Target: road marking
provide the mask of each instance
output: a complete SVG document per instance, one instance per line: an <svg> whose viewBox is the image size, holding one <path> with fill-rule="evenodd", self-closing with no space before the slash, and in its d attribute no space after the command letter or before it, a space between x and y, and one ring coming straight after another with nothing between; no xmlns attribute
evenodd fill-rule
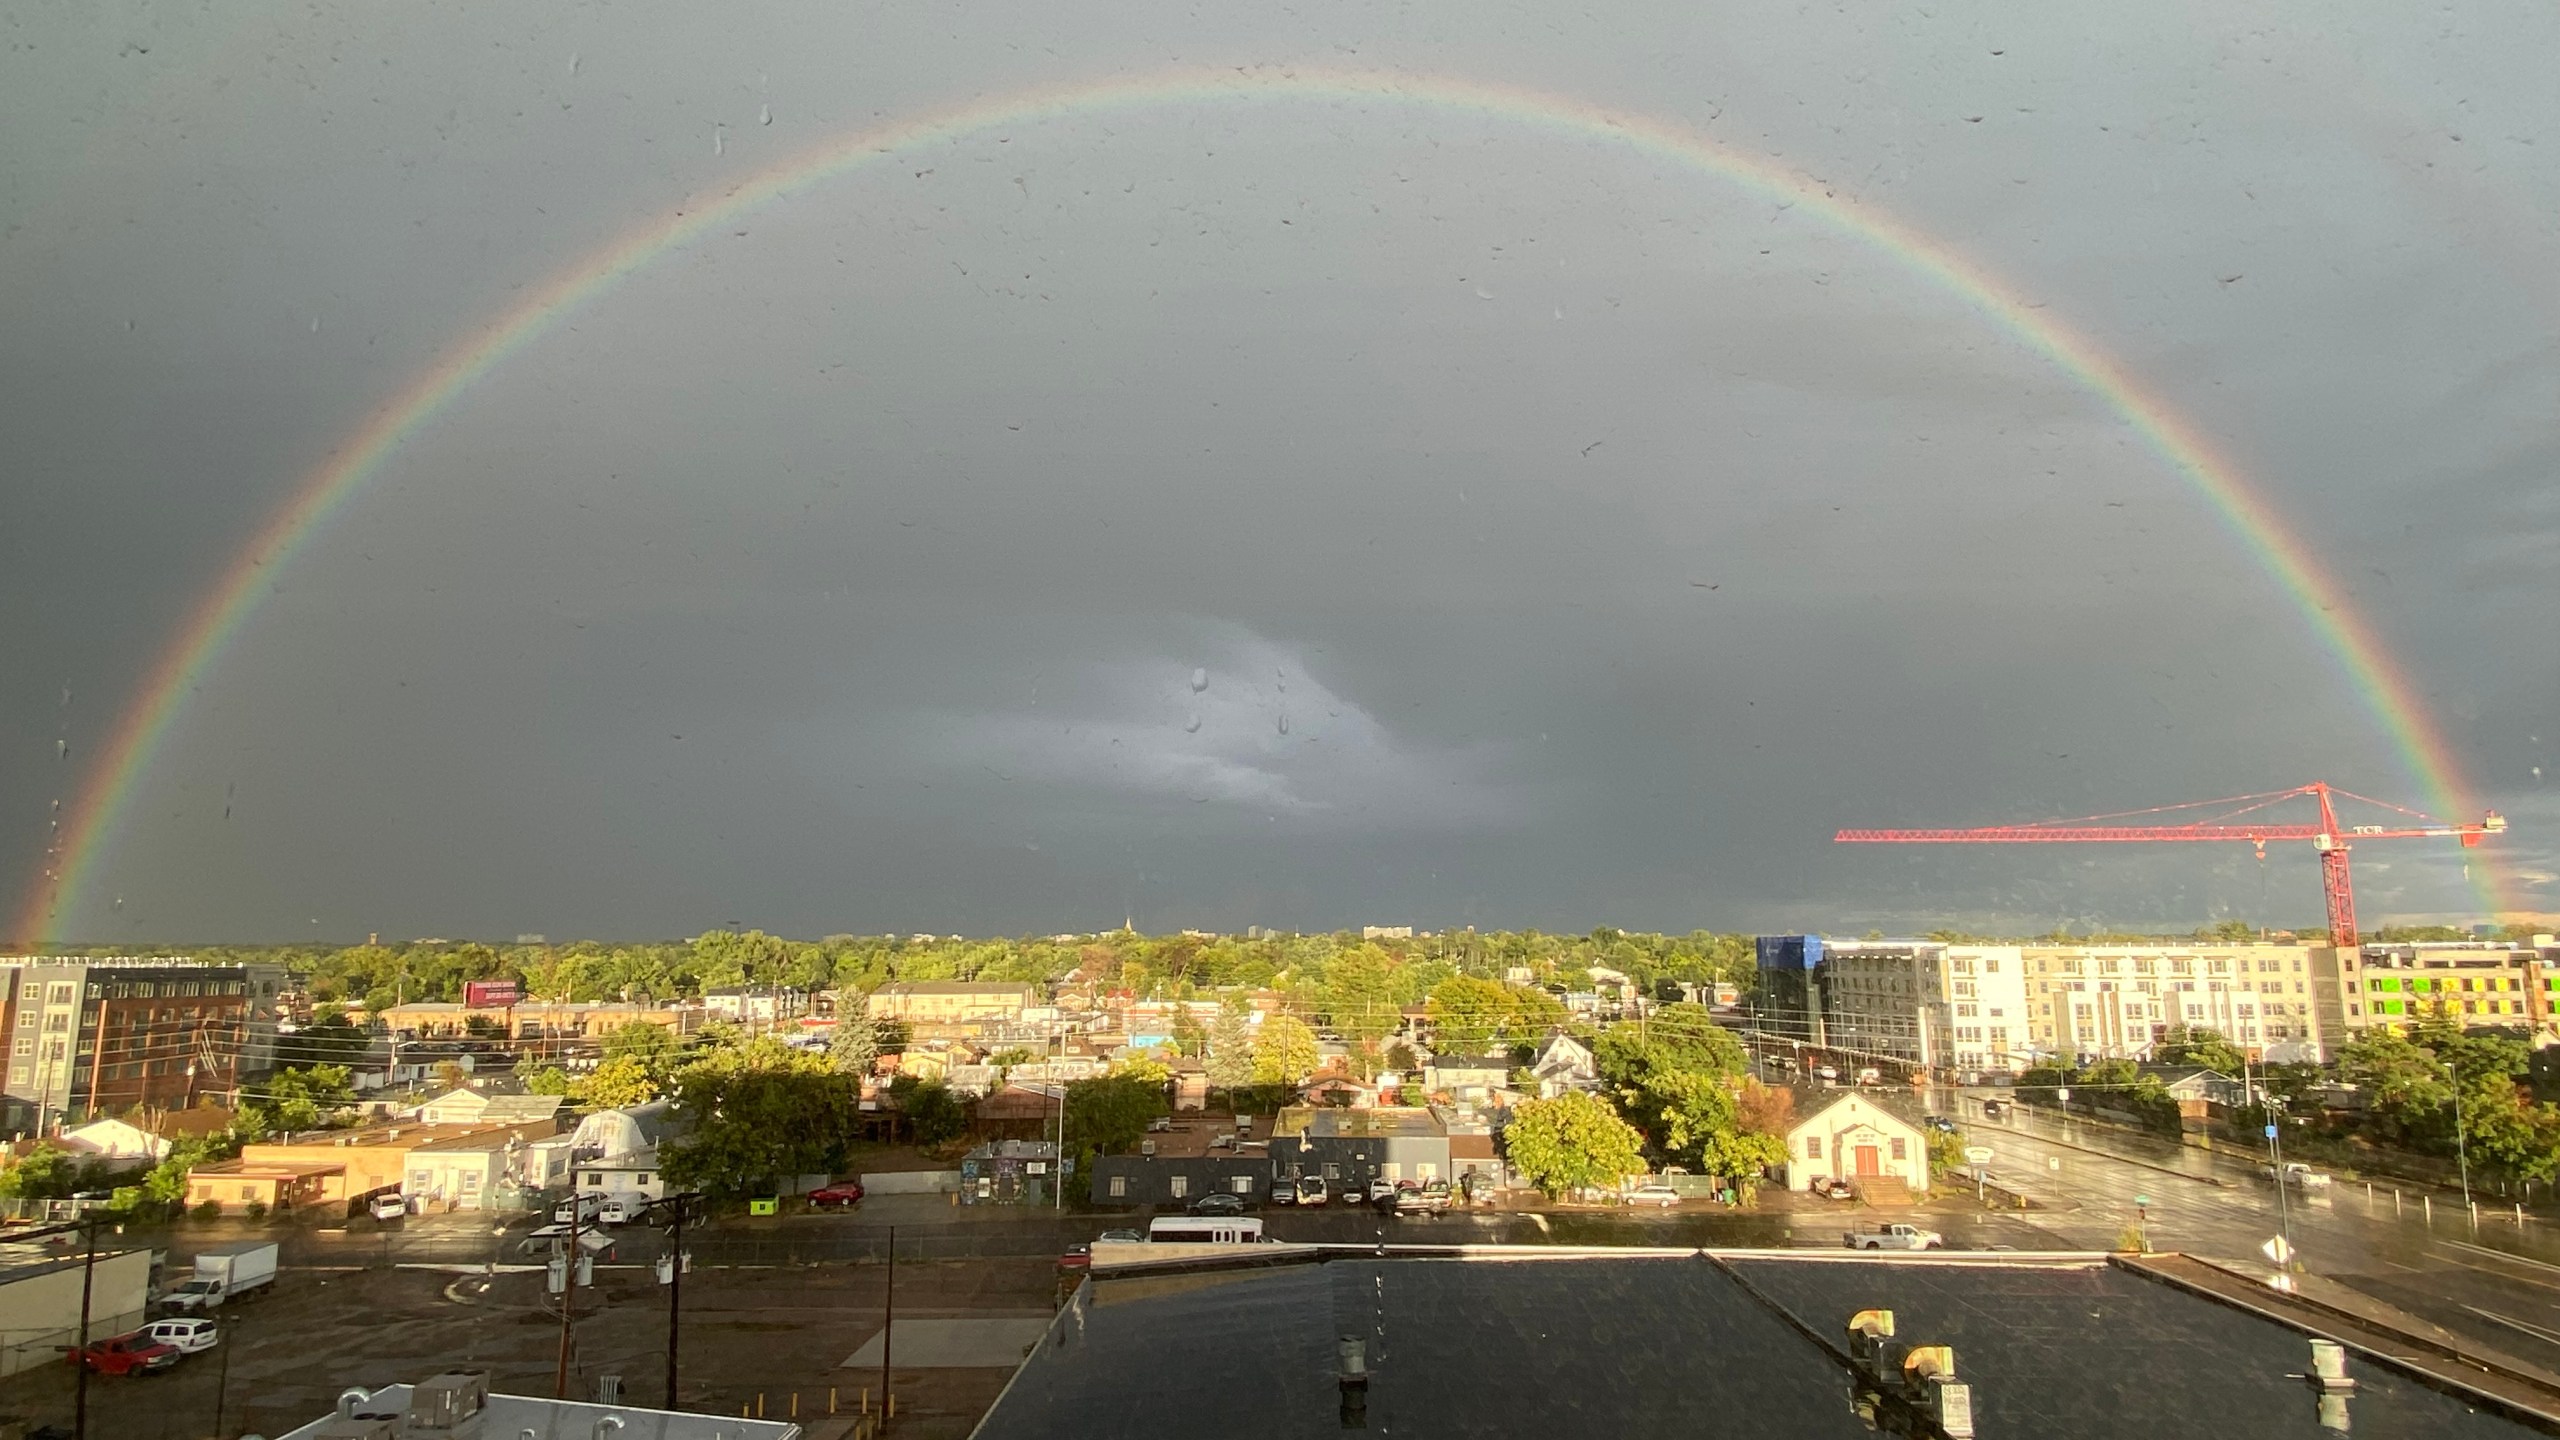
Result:
<svg viewBox="0 0 2560 1440"><path fill-rule="evenodd" d="M2468 1261L2459 1256L2438 1250L2440 1258L2455 1266L2502 1279L2546 1289L2560 1289L2560 1284L2510 1270L2495 1269Z"/></svg>
<svg viewBox="0 0 2560 1440"><path fill-rule="evenodd" d="M2560 1333L2486 1309L2465 1303L2462 1308L2494 1322L2502 1324L2560 1347Z"/></svg>
<svg viewBox="0 0 2560 1440"><path fill-rule="evenodd" d="M2456 1240L2437 1242L2506 1262L2525 1265L2556 1275L2560 1275L2560 1266L2503 1250Z"/></svg>

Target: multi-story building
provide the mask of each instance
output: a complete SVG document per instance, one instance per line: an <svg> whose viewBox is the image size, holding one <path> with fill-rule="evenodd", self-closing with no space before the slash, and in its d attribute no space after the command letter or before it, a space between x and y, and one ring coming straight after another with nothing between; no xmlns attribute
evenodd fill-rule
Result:
<svg viewBox="0 0 2560 1440"><path fill-rule="evenodd" d="M1036 987L1023 983L950 981L946 982L894 982L880 986L868 999L868 1013L876 1020L899 1020L918 1026L950 1025L961 1026L1019 1022L1025 1010L1039 1003Z"/></svg>
<svg viewBox="0 0 2560 1440"><path fill-rule="evenodd" d="M2488 941L2404 944L2367 944L2332 966L2335 997L2331 1004L2352 1028L2379 1027L2401 1031L2425 1019L2446 1019L2469 1029L2544 1030L2560 1011L2560 946L2539 935L2531 946Z"/></svg>
<svg viewBox="0 0 2560 1440"><path fill-rule="evenodd" d="M202 1098L233 1095L243 1080L275 1067L277 998L286 981L278 966L201 964L181 957L0 957L0 1044L7 1045L0 1080L7 1129L43 1131L136 1107L185 1108Z"/></svg>
<svg viewBox="0 0 2560 1440"><path fill-rule="evenodd" d="M2030 1061L2030 1033L2021 949L2015 946L1954 945L1931 941L1861 941L1825 940L1808 984L1816 999L1824 1044L1845 1051L1896 1058L1911 1065L1962 1072L2021 1069Z"/></svg>
<svg viewBox="0 0 2560 1440"><path fill-rule="evenodd" d="M2263 945L2172 945L2164 946L2024 946L2034 1047L2059 1058L2148 1058L2161 1039L2174 1028L2211 1030L2263 1059L2326 1060L2362 1017L2343 1015L2334 949L2323 946Z"/></svg>

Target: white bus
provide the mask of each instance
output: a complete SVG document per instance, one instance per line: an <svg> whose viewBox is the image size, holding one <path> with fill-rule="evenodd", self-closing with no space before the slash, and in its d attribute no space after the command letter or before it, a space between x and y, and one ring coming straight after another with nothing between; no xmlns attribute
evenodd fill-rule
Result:
<svg viewBox="0 0 2560 1440"><path fill-rule="evenodd" d="M1157 1217L1150 1223L1149 1243L1218 1243L1255 1244L1264 1241L1262 1220L1254 1217Z"/></svg>

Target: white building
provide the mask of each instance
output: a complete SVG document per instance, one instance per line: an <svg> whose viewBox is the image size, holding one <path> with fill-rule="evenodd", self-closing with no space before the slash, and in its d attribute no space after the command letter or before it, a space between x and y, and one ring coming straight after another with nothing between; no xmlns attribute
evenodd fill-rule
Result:
<svg viewBox="0 0 2560 1440"><path fill-rule="evenodd" d="M2024 1069L2032 1046L2025 967L2020 946L1953 945L1930 941L1829 942L1813 979L1827 1043L1845 1050L1893 1057L1914 1065L1960 1072Z"/></svg>
<svg viewBox="0 0 2560 1440"><path fill-rule="evenodd" d="M1925 1193L1930 1186L1926 1137L1918 1127L1882 1108L1873 1099L1855 1094L1844 1094L1794 1124L1788 1132L1788 1187L1803 1192L1819 1181L1842 1179L1854 1183L1897 1178L1913 1195Z"/></svg>
<svg viewBox="0 0 2560 1440"><path fill-rule="evenodd" d="M2284 1058L2324 1059L2347 1037L2324 1028L2322 1010L2335 1013L2336 960L2330 947L2274 945L2024 947L2037 1048L2058 1057L2148 1058L2160 1038L2172 1028L2212 1029L2245 1051Z"/></svg>

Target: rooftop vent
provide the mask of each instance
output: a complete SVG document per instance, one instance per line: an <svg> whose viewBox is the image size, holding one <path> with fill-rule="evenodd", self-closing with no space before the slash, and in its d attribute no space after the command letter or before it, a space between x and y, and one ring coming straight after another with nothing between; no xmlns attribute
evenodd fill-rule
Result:
<svg viewBox="0 0 2560 1440"><path fill-rule="evenodd" d="M1365 1416L1366 1398L1370 1375L1367 1365L1366 1342L1361 1336L1340 1336L1337 1347L1338 1364L1337 1381L1340 1398L1340 1422L1344 1429L1362 1429L1366 1427Z"/></svg>

